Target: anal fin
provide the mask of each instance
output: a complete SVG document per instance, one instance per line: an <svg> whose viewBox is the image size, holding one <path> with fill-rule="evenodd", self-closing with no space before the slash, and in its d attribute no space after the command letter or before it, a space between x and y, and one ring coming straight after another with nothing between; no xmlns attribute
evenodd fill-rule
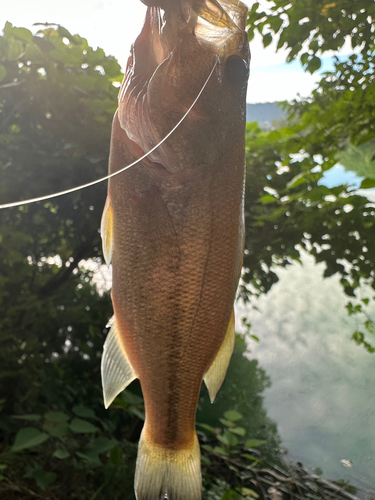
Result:
<svg viewBox="0 0 375 500"><path fill-rule="evenodd" d="M111 262L112 258L112 244L113 216L113 212L112 205L108 194L106 201L101 221L101 233L103 250L103 254L107 265L109 266Z"/></svg>
<svg viewBox="0 0 375 500"><path fill-rule="evenodd" d="M119 334L114 320L111 327L104 344L101 366L102 383L105 408L108 408L118 394L124 390L137 377L129 361L119 338Z"/></svg>
<svg viewBox="0 0 375 500"><path fill-rule="evenodd" d="M212 403L214 402L216 395L220 388L224 380L233 350L235 338L235 321L234 310L233 310L224 340L214 360L204 376L204 381L208 390L211 402Z"/></svg>

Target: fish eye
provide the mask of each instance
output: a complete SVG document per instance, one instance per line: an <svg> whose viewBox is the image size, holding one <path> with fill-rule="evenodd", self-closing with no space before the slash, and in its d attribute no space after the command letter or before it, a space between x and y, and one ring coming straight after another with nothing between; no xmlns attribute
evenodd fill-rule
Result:
<svg viewBox="0 0 375 500"><path fill-rule="evenodd" d="M232 55L226 60L225 69L225 74L228 82L233 86L240 88L244 88L248 79L249 75L249 67L247 63L241 57L236 55Z"/></svg>

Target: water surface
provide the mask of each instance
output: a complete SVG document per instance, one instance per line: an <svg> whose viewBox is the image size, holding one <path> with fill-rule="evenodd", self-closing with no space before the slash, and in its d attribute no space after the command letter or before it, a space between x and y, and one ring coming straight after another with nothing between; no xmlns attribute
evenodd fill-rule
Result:
<svg viewBox="0 0 375 500"><path fill-rule="evenodd" d="M305 254L302 267L296 264L287 269L278 270L280 280L269 293L258 301L259 311L247 311L247 316L252 324L252 333L260 337L260 342L249 341L249 355L258 360L260 365L271 378L271 386L264 391L264 403L269 417L275 421L283 444L292 460L301 462L312 470L320 468L328 479L350 479L354 485L359 484L375 487L375 354L369 354L350 339L359 319L348 317L345 307L348 299L343 293L337 277L323 279L324 264L315 265L312 258ZM342 460L351 460L353 467L344 467ZM238 317L243 316L245 309L239 306Z"/></svg>

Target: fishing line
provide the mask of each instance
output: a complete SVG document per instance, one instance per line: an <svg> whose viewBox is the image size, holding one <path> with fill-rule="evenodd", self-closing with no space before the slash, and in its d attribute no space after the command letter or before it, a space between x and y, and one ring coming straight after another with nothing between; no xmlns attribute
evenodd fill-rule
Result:
<svg viewBox="0 0 375 500"><path fill-rule="evenodd" d="M156 145L139 159L117 171L104 177L79 186L62 191L26 200L13 202L4 204L0 204L0 209L15 207L33 203L35 202L48 200L54 198L96 185L118 175L123 172L139 163L146 158L168 139L173 133L182 123L188 115L200 97L211 77L216 67L218 61L216 60L214 65L211 71L197 96L187 111L179 121L165 137Z"/></svg>

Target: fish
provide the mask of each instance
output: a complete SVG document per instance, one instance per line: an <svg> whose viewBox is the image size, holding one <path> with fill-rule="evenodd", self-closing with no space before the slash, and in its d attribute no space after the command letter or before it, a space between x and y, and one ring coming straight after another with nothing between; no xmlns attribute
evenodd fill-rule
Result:
<svg viewBox="0 0 375 500"><path fill-rule="evenodd" d="M245 102L250 60L249 46L246 31L247 6L237 0L142 0L147 6L145 22L141 32L132 46L118 100L118 108L113 119L108 172L113 175L126 165L141 159L137 166L110 178L101 227L104 257L108 265L112 264L112 299L114 314L111 328L105 341L101 367L105 408L135 379L139 379L144 398L145 420L139 442L135 476L135 493L138 500L200 500L202 487L199 444L195 427L196 408L203 379L213 402L224 379L233 349L235 335L234 303L242 266L244 234Z"/></svg>

